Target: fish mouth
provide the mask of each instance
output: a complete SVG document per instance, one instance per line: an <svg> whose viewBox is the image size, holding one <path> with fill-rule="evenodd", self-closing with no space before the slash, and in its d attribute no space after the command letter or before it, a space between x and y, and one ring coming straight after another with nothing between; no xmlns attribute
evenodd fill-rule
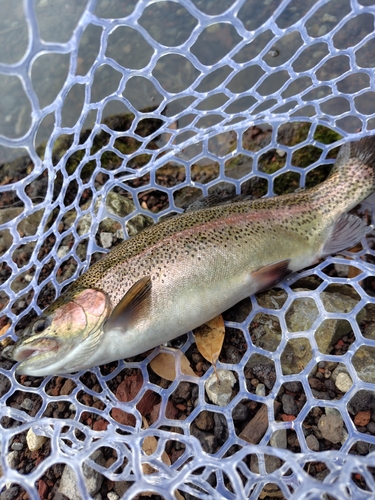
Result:
<svg viewBox="0 0 375 500"><path fill-rule="evenodd" d="M59 348L59 344L56 339L46 338L41 338L25 343L19 345L14 348L12 356L15 361L21 362L21 367L24 361L28 361L38 356L43 355L47 358L49 357L49 354L54 355L58 352Z"/></svg>

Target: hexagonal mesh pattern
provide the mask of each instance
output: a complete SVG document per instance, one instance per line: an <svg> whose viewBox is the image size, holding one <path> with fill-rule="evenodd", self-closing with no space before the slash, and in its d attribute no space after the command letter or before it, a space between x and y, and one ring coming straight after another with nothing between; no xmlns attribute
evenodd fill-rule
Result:
<svg viewBox="0 0 375 500"><path fill-rule="evenodd" d="M57 24L47 12L49 2L25 2L18 23L19 42L0 67L3 93L12 87L17 99L1 98L5 126L0 127L3 162L0 189L2 199L0 237L2 282L0 291L3 343L12 338L105 250L169 213L177 213L198 195L246 193L270 196L318 182L335 155L333 146L369 134L375 123L373 68L375 40L373 2L364 0L256 1L86 1L70 7L61 2ZM1 490L7 498L54 498L57 492L70 498L134 498L149 491L157 498L265 498L312 499L321 498L374 498L375 432L374 239L371 233L361 245L290 277L276 289L250 298L225 314L227 340L217 368L231 371L236 379L230 402L221 408L207 398L204 385L214 370L197 352L192 333L174 345L187 355L199 377L180 374L170 383L155 375L148 364L165 346L128 362L122 361L71 376L39 378L15 376L13 363L3 358L0 366L1 414ZM47 84L54 77L61 78L60 88L52 97ZM363 205L370 217L373 205ZM74 10L70 19L62 8Z"/></svg>

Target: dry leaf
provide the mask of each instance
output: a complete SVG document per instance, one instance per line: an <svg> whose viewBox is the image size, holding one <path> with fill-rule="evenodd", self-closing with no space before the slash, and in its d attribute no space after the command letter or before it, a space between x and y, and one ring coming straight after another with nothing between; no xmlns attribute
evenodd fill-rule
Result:
<svg viewBox="0 0 375 500"><path fill-rule="evenodd" d="M146 455L152 455L156 450L158 445L158 441L155 437L150 435L145 437L143 441L142 448ZM142 463L143 474L150 474L157 471L148 463ZM161 456L162 460L166 465L170 466L171 464L170 459L167 453L164 450ZM142 417L144 428L148 430L149 426L147 420L143 417Z"/></svg>
<svg viewBox="0 0 375 500"><path fill-rule="evenodd" d="M194 332L196 344L199 351L205 359L212 363L215 366L221 351L225 334L225 327L222 315L220 315L193 331Z"/></svg>
<svg viewBox="0 0 375 500"><path fill-rule="evenodd" d="M152 369L156 374L165 379L169 381L174 381L176 378L176 370L175 366L176 358L172 353L162 352L155 357L151 360L150 365ZM182 373L188 375L193 376L197 376L192 369L189 361L185 355L181 353L180 362L180 368Z"/></svg>

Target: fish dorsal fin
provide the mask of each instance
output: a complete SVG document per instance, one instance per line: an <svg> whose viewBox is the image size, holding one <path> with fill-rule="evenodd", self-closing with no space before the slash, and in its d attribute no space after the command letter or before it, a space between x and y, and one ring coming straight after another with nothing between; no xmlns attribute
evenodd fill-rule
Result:
<svg viewBox="0 0 375 500"><path fill-rule="evenodd" d="M144 316L150 314L150 304L152 283L149 275L138 280L126 293L114 309L104 326L105 332L112 330L119 330L124 332L128 329L129 325L133 324L139 320Z"/></svg>
<svg viewBox="0 0 375 500"><path fill-rule="evenodd" d="M330 236L323 246L322 256L333 254L353 246L361 240L371 229L362 219L354 215L345 213L338 218L334 225Z"/></svg>
<svg viewBox="0 0 375 500"><path fill-rule="evenodd" d="M289 268L290 258L285 260L281 261L262 267L255 271L251 273L252 278L256 281L259 286L258 291L266 290L282 280L284 278L292 272Z"/></svg>

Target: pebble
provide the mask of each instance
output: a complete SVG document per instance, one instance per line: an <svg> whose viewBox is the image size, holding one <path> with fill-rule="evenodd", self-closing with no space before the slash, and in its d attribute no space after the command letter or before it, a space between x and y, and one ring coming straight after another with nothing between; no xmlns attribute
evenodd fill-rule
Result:
<svg viewBox="0 0 375 500"><path fill-rule="evenodd" d="M74 471L70 466L66 465L62 474L59 487L57 491L70 499L68 500L81 500L80 492L78 488L76 475ZM97 493L101 486L103 481L103 476L98 472L90 467L85 463L81 466L87 494L93 496ZM99 462L103 454L100 450L98 450L92 454L90 458L95 461Z"/></svg>
<svg viewBox="0 0 375 500"><path fill-rule="evenodd" d="M24 444L20 442L14 442L13 444L12 442L11 449L15 451L20 451L24 448Z"/></svg>
<svg viewBox="0 0 375 500"><path fill-rule="evenodd" d="M234 409L232 415L233 420L236 422L241 422L247 419L248 417L249 412L245 405L241 403L239 403Z"/></svg>
<svg viewBox="0 0 375 500"><path fill-rule="evenodd" d="M277 456L269 455L264 455L265 468L267 473L271 473L280 468L282 464L282 462ZM257 455L253 454L252 453L250 463L250 467L251 471L257 474L260 474L259 464Z"/></svg>
<svg viewBox="0 0 375 500"><path fill-rule="evenodd" d="M66 246L62 245L63 246L60 246L57 252L57 255L59 259L63 259L68 253L70 249L68 248L70 247Z"/></svg>
<svg viewBox="0 0 375 500"><path fill-rule="evenodd" d="M368 431L369 432L374 435L375 435L375 422L369 422L367 426L366 427Z"/></svg>
<svg viewBox="0 0 375 500"><path fill-rule="evenodd" d="M228 426L228 424L226 418L223 414L214 412L214 424L215 422L214 432L215 436L223 443L227 441L229 437Z"/></svg>
<svg viewBox="0 0 375 500"><path fill-rule="evenodd" d="M343 438L343 422L342 417L334 414L323 414L320 418L318 422L318 428L321 433L323 438L333 443L340 443Z"/></svg>
<svg viewBox="0 0 375 500"><path fill-rule="evenodd" d="M12 451L8 453L7 458L8 464L10 468L16 468L19 462L19 452L17 451Z"/></svg>
<svg viewBox="0 0 375 500"><path fill-rule="evenodd" d="M341 392L345 393L349 391L353 385L353 382L351 378L348 374L344 372L341 372L337 375L335 384L336 386Z"/></svg>
<svg viewBox="0 0 375 500"><path fill-rule="evenodd" d="M214 373L206 380L205 385L205 389L208 397L213 403L223 407L227 405L232 397L232 388L236 382L236 379L232 371L222 369L217 371L217 375ZM218 383L217 377L218 375L220 383Z"/></svg>
<svg viewBox="0 0 375 500"><path fill-rule="evenodd" d="M18 486L9 486L6 490L1 492L0 496L0 500L12 500L16 498L19 494L19 490Z"/></svg>
<svg viewBox="0 0 375 500"><path fill-rule="evenodd" d="M365 426L370 422L371 416L371 411L369 410L364 410L366 411L361 411L356 414L354 418L354 423L358 426Z"/></svg>
<svg viewBox="0 0 375 500"><path fill-rule="evenodd" d="M290 382L285 382L283 385L284 389L291 392L297 393L301 392L303 388L301 383L297 381L294 381Z"/></svg>
<svg viewBox="0 0 375 500"><path fill-rule="evenodd" d="M173 399L178 399L180 398L186 401L190 399L191 391L191 387L189 383L187 382L180 382L177 388L173 394Z"/></svg>
<svg viewBox="0 0 375 500"><path fill-rule="evenodd" d="M26 435L26 439L27 445L30 451L36 451L40 449L47 440L48 438L45 436L40 436L35 434L32 428L30 428Z"/></svg>
<svg viewBox="0 0 375 500"><path fill-rule="evenodd" d="M311 434L306 437L306 443L309 449L313 451L319 451L319 442L317 438L312 434Z"/></svg>
<svg viewBox="0 0 375 500"><path fill-rule="evenodd" d="M368 454L370 445L370 443L362 441L358 441L356 445L357 450L359 454L364 455Z"/></svg>
<svg viewBox="0 0 375 500"><path fill-rule="evenodd" d="M29 411L30 410L33 408L33 401L31 399L27 398L25 398L22 402L20 406L24 409Z"/></svg>
<svg viewBox="0 0 375 500"><path fill-rule="evenodd" d="M286 429L280 429L275 431L272 435L270 439L270 446L277 448L287 449L287 436Z"/></svg>
<svg viewBox="0 0 375 500"><path fill-rule="evenodd" d="M101 232L100 235L100 242L102 247L105 248L111 248L113 243L113 234L109 232Z"/></svg>
<svg viewBox="0 0 375 500"><path fill-rule="evenodd" d="M205 410L204 409L197 417L194 422L197 427L201 430L212 430L214 427L214 419L212 413Z"/></svg>
<svg viewBox="0 0 375 500"><path fill-rule="evenodd" d="M299 411L298 407L292 395L287 394L283 394L281 398L281 400L283 407L283 411L285 414L297 416L299 412Z"/></svg>
<svg viewBox="0 0 375 500"><path fill-rule="evenodd" d="M265 385L261 383L259 383L256 387L256 392L255 390L256 395L263 397L266 396Z"/></svg>
<svg viewBox="0 0 375 500"><path fill-rule="evenodd" d="M108 500L118 500L120 498L118 494L114 492L109 492L107 495Z"/></svg>
<svg viewBox="0 0 375 500"><path fill-rule="evenodd" d="M217 439L215 435L211 433L204 431L199 430L195 425L191 425L190 428L191 435L197 438L200 442L203 449L206 453L212 454L216 452L218 443L217 444Z"/></svg>

